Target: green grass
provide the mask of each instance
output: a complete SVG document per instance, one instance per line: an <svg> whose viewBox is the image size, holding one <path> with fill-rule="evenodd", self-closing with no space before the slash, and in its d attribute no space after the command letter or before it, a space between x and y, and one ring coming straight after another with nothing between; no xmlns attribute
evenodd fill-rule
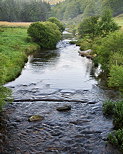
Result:
<svg viewBox="0 0 123 154"><path fill-rule="evenodd" d="M25 28L8 28L2 27L0 33L0 43L1 49L0 47L1 61L3 58L4 64L5 65L1 64L0 63L0 67L3 67L4 71L2 70L4 75L3 79L5 83L14 79L20 73L23 66L24 66L25 62L27 59L27 54L28 54L34 50L38 49L37 48L37 45L29 41L30 38L28 37L27 33L27 29Z"/></svg>
<svg viewBox="0 0 123 154"><path fill-rule="evenodd" d="M36 50L40 47L34 43L30 41L30 39L27 34L27 28L17 27L0 27L0 109L2 108L5 103L5 101L10 95L10 90L2 86L7 82L13 80L19 75L24 65L27 60L27 55L35 50Z"/></svg>

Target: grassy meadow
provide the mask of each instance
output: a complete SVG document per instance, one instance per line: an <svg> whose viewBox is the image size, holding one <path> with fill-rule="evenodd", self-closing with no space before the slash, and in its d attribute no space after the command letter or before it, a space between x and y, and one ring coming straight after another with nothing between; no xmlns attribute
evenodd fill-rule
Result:
<svg viewBox="0 0 123 154"><path fill-rule="evenodd" d="M19 25L19 28L17 25L10 27L8 26L6 27L2 25L1 27L0 25L0 47L0 60L4 63L0 63L0 73L3 75L0 77L3 84L14 79L20 74L21 70L22 69L24 65L26 60L27 60L27 55L34 50L35 50L39 47L34 43L30 42L29 39L30 39L27 34L27 27L22 27L22 25Z"/></svg>

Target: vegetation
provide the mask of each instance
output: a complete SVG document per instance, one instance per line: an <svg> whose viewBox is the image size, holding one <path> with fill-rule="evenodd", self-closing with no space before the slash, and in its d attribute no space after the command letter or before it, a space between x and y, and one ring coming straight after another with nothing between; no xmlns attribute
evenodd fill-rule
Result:
<svg viewBox="0 0 123 154"><path fill-rule="evenodd" d="M1 27L0 30L0 36L1 34L0 41L1 46L0 51L0 89L0 109L1 109L5 102L5 98L6 100L10 95L10 90L4 87L3 88L3 84L16 78L20 73L27 59L26 53L27 54L38 48L38 46L37 45L33 43L28 41L29 39L27 33L27 29L25 28L14 28L7 27L9 28Z"/></svg>
<svg viewBox="0 0 123 154"><path fill-rule="evenodd" d="M110 115L114 118L113 119L114 128L118 130L116 130L114 131L108 135L108 141L112 144L118 147L119 147L119 148L123 153L123 101L114 102L110 101L108 101L104 103L103 106L103 110L104 114L109 115Z"/></svg>
<svg viewBox="0 0 123 154"><path fill-rule="evenodd" d="M50 5L48 3L40 1L32 0L15 0L17 1L13 0L0 0L0 20L3 21L12 21L10 22L17 21L31 22L38 21L44 21L48 18L50 11Z"/></svg>
<svg viewBox="0 0 123 154"><path fill-rule="evenodd" d="M53 49L56 48L56 45L61 38L61 32L60 32L58 27L55 23L49 22L36 22L38 23L33 23L29 26L28 30L28 34L32 37L33 41L39 44L41 48L49 49Z"/></svg>
<svg viewBox="0 0 123 154"><path fill-rule="evenodd" d="M108 136L108 140L110 143L118 148L123 152L123 129L118 129L120 130L116 130L109 134Z"/></svg>
<svg viewBox="0 0 123 154"><path fill-rule="evenodd" d="M121 0L90 0L67 0L63 2L58 4L54 7L52 9L52 16L54 16L60 19L65 20L70 20L76 18L78 18L80 15L83 18L90 16L100 15L102 14L102 10L105 10L105 8L108 8L112 10L113 14L113 15L117 15L122 13L123 11L123 1Z"/></svg>
<svg viewBox="0 0 123 154"><path fill-rule="evenodd" d="M96 38L97 37L104 37L108 35L110 33L115 31L119 29L118 25L114 22L111 14L110 10L105 10L100 18L97 16L91 16L87 18L86 18L80 23L78 31L79 32L80 38L87 36L91 38L92 40Z"/></svg>
<svg viewBox="0 0 123 154"><path fill-rule="evenodd" d="M108 85L111 87L119 88L121 91L123 88L123 66L122 68L123 60L123 36L122 32L114 32L107 36L107 37L100 39L100 41L93 46L93 48L96 54L97 54L96 61L102 65L102 69L104 70L107 75L108 79Z"/></svg>
<svg viewBox="0 0 123 154"><path fill-rule="evenodd" d="M65 26L56 18L54 17L50 17L48 20L48 21L56 24L61 32L63 32L65 30Z"/></svg>

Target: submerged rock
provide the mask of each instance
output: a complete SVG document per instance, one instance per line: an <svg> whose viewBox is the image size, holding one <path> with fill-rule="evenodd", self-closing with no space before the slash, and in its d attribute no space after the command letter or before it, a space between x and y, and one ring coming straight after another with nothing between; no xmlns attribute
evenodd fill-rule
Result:
<svg viewBox="0 0 123 154"><path fill-rule="evenodd" d="M59 107L58 106L57 111L67 111L71 110L71 105L64 105Z"/></svg>
<svg viewBox="0 0 123 154"><path fill-rule="evenodd" d="M39 115L35 115L31 116L28 120L29 122L40 121L44 119L44 117Z"/></svg>

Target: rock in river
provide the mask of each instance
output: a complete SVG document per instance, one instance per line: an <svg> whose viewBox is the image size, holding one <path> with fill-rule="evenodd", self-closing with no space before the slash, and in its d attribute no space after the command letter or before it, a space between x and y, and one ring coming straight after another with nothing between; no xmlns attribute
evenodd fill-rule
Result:
<svg viewBox="0 0 123 154"><path fill-rule="evenodd" d="M40 121L44 119L44 117L39 115L35 115L31 116L28 120L29 122Z"/></svg>
<svg viewBox="0 0 123 154"><path fill-rule="evenodd" d="M57 111L66 111L71 110L71 105L64 105L59 107L58 106Z"/></svg>

